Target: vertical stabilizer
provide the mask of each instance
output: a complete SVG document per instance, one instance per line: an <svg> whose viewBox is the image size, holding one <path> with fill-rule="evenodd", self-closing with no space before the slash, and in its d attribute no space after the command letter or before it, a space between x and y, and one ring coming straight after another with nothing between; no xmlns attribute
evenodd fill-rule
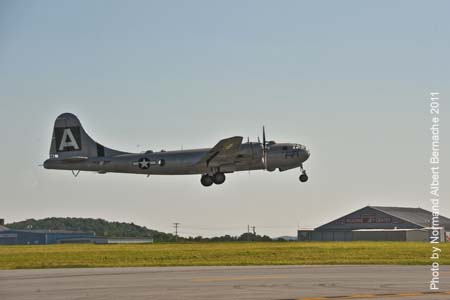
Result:
<svg viewBox="0 0 450 300"><path fill-rule="evenodd" d="M50 158L83 158L112 156L126 153L107 148L93 140L84 130L78 118L74 114L68 113L64 113L57 117L54 126L50 150Z"/></svg>

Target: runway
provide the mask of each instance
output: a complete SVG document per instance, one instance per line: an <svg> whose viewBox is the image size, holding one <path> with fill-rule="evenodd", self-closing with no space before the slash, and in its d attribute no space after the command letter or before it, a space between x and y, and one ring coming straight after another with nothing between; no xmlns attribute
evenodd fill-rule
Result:
<svg viewBox="0 0 450 300"><path fill-rule="evenodd" d="M48 300L73 299L247 299L298 300L352 299L450 299L450 266L441 266L440 275L440 293L430 294L428 286L431 276L428 266L393 266L357 265L353 266L263 266L223 267L169 267L135 268L57 269L27 270L0 270L0 299L7 300L44 299Z"/></svg>

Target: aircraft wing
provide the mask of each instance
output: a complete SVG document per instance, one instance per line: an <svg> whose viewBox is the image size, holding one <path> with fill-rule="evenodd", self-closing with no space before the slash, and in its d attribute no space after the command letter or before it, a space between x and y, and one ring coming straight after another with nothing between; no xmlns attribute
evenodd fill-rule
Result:
<svg viewBox="0 0 450 300"><path fill-rule="evenodd" d="M227 138L221 140L201 159L199 163L205 163L209 166L216 167L227 164L233 164L242 143L243 137L239 136Z"/></svg>

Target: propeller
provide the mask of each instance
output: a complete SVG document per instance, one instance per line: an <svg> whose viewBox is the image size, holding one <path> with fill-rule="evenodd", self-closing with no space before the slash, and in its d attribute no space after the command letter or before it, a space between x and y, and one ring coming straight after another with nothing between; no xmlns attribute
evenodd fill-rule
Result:
<svg viewBox="0 0 450 300"><path fill-rule="evenodd" d="M267 144L265 131L265 127L263 125L263 135L262 152L262 161L265 169L267 169Z"/></svg>
<svg viewBox="0 0 450 300"><path fill-rule="evenodd" d="M263 125L263 146L266 147L266 137L265 132L265 128Z"/></svg>

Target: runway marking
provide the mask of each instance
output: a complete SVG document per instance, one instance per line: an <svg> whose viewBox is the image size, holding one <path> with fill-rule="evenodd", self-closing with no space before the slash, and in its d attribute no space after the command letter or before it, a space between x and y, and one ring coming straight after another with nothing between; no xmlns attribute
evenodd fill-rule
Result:
<svg viewBox="0 0 450 300"><path fill-rule="evenodd" d="M197 278L190 280L193 282L217 282L230 281L251 280L255 280L276 279L285 279L289 277L285 275L269 275L267 276L246 276L226 277L215 277Z"/></svg>
<svg viewBox="0 0 450 300"><path fill-rule="evenodd" d="M379 298L381 297L386 298L390 298L413 297L421 296L436 295L450 295L450 291L445 291L433 292L424 292L402 293L392 293L370 294L357 294L349 295L333 296L311 297L303 297L295 299L285 299L288 300L320 300L341 299L361 299Z"/></svg>

